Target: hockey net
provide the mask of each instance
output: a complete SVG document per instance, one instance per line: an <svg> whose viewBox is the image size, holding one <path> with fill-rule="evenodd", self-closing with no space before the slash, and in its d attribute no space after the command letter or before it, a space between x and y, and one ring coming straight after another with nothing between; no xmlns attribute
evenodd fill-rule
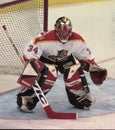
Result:
<svg viewBox="0 0 115 130"><path fill-rule="evenodd" d="M5 25L7 28L13 41L21 56L23 55L23 51L24 45L34 37L35 37L42 31L47 31L48 19L48 0L12 0L14 1L8 0L3 0L7 2L0 2L0 74L20 74L22 71L24 66L23 65L12 46L4 31L2 27L3 26Z"/></svg>

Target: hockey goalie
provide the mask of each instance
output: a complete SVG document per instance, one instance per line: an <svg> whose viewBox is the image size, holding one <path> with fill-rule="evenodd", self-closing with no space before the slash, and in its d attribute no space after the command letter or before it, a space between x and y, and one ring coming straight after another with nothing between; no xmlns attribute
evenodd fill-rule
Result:
<svg viewBox="0 0 115 130"><path fill-rule="evenodd" d="M95 61L91 51L90 50L87 46L84 39L78 34L77 33L72 31L72 24L70 19L66 17L61 17L56 20L55 24L54 29L46 33L41 33L38 37L33 39L28 43L25 45L23 58L28 63L20 76L18 80L18 83L22 85L22 88L17 95L17 104L19 109L24 112L32 112L38 102L38 99L32 87L32 83L33 85L35 80L36 80L40 86L44 94L47 94L51 89L53 87L56 80L59 75L62 75L65 85L66 92L69 102L78 109L89 109L91 105L95 102L95 100L89 89L86 77L84 72L86 71L90 73L90 76L93 83L97 85L101 85L106 78L107 74L107 70L97 65ZM56 97L56 92L55 95Z"/></svg>

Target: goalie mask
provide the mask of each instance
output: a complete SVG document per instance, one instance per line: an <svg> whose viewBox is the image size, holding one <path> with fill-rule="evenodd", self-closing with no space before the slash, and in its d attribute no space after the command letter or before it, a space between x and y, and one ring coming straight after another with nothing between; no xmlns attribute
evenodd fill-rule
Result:
<svg viewBox="0 0 115 130"><path fill-rule="evenodd" d="M72 25L70 19L69 19L66 17L61 17L59 18L58 18L55 24L55 28L56 34L58 38L60 41L60 42L65 43L67 42L72 33Z"/></svg>

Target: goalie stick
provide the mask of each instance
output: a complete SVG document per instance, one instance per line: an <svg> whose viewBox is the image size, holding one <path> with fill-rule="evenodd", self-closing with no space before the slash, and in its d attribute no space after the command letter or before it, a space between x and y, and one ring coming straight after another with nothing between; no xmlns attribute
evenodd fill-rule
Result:
<svg viewBox="0 0 115 130"><path fill-rule="evenodd" d="M8 31L5 25L2 26L2 27L4 31L6 34L6 35L10 42L16 53L23 64L25 65L25 63L21 57L19 52L16 47L11 37L10 36Z"/></svg>
<svg viewBox="0 0 115 130"><path fill-rule="evenodd" d="M44 94L36 80L35 81L35 82L32 87L36 95L41 103L41 104L45 111L48 117L52 119L78 119L78 114L76 113L71 113L57 112L53 111ZM25 63L22 58L12 39L10 36L10 35L7 29L6 25L3 25L2 27L4 31L5 32L7 37L12 45L16 53L22 62L25 67Z"/></svg>

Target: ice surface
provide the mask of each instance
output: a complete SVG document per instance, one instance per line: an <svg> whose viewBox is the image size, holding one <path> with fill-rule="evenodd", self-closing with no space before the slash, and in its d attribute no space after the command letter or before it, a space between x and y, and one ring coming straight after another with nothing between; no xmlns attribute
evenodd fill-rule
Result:
<svg viewBox="0 0 115 130"><path fill-rule="evenodd" d="M13 128L67 128L106 128L114 128L114 122L115 116L114 118L115 110L115 87L114 89L115 80L108 78L107 79L102 86L95 86L89 78L88 79L89 86L92 93L96 99L96 103L91 106L90 110L80 110L75 108L71 105L69 104L65 90L63 81L61 75L57 80L54 86L50 92L46 96L53 110L59 112L71 112L78 113L79 117L78 121L76 121L76 122L78 125L78 126L72 126L73 123L75 123L75 121L71 120L68 120L69 124L65 124L65 125L62 123L66 121L64 119L60 124L56 123L59 121L60 122L60 120L53 120L52 123L53 121L52 125L45 113L40 103L38 103L36 107L33 112L34 113L24 113L20 112L17 108L16 101L16 94L18 93L19 89L13 90L10 92L2 93L0 96L0 127L3 128L9 128L9 124L8 126L5 125L6 123L3 125L3 121L10 122L13 120L12 122L12 126L10 123L10 127ZM82 122L83 122L87 117L87 126L82 126L78 124ZM98 119L98 117L100 121L98 127L97 126L97 122L94 123L94 119ZM108 123L110 124L105 124L103 123L109 119L113 121ZM21 120L21 123L23 120L23 126L17 126ZM104 118L104 120L102 120L100 119L107 116L109 116L109 118ZM49 121L51 125L47 126L44 124L48 124ZM42 121L43 121L44 125L42 124L39 123ZM30 122L35 122L33 123L30 126ZM13 124L14 121L17 125ZM93 123L94 125L91 124ZM25 125L24 123L25 121Z"/></svg>
<svg viewBox="0 0 115 130"><path fill-rule="evenodd" d="M89 80L88 79L90 90L96 99L96 103L89 109L91 110L80 110L73 107L68 101L62 77L59 77L56 82L54 86L50 92L46 96L52 107L55 111L68 112L77 112L79 115L79 117L83 117L99 115L115 112L115 98L114 94L115 92L112 90L115 90L114 86L115 82L115 80L109 79L108 77L107 81L105 81L103 85L96 87L98 86L93 85L93 83ZM0 118L6 119L10 118L15 119L47 119L46 115L42 108L40 103L38 103L38 105L32 114L29 113L25 114L17 110L16 101L16 95L19 91L20 90L16 90L3 94L0 95L0 99L3 99L1 100L0 101L1 106L0 113Z"/></svg>

